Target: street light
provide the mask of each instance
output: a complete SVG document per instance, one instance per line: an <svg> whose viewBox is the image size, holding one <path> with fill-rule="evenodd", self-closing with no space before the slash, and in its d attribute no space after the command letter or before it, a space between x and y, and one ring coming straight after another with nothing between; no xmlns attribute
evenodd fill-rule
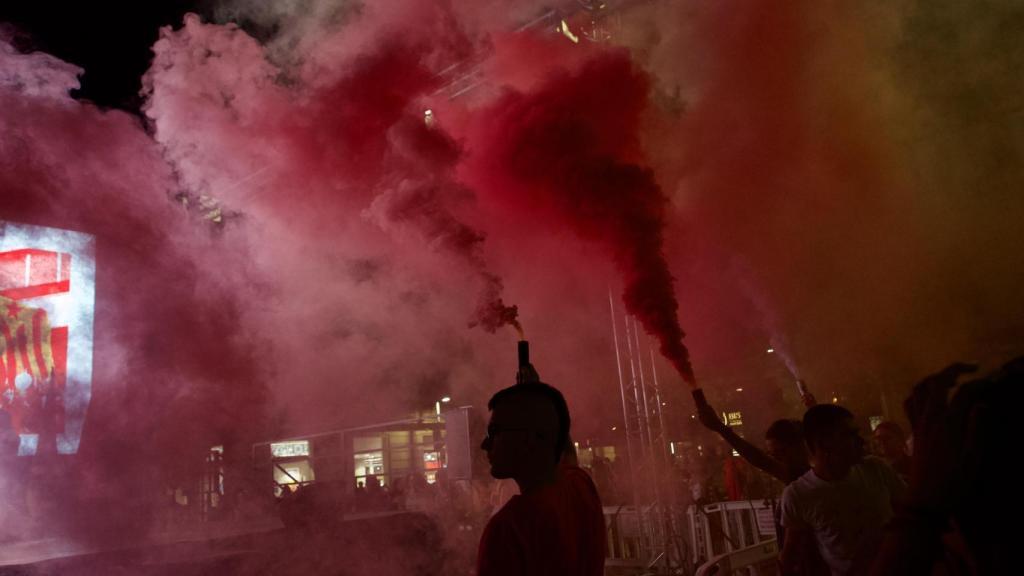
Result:
<svg viewBox="0 0 1024 576"><path fill-rule="evenodd" d="M441 408L441 403L448 403L452 400L450 396L444 396L439 400L435 402L435 412L438 417L440 417L442 413Z"/></svg>

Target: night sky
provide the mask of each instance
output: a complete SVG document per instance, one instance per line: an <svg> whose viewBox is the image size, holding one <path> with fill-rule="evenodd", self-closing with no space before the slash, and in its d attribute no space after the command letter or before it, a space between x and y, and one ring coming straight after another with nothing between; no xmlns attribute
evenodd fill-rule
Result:
<svg viewBox="0 0 1024 576"><path fill-rule="evenodd" d="M43 51L84 68L80 90L73 95L77 98L91 101L103 107L113 107L136 111L140 104L141 77L147 69L152 58L151 46L157 40L159 27L170 25L180 26L184 13L193 12L207 15L209 3L202 0L160 0L156 2L70 2L58 0L35 0L31 2L6 2L0 5L0 20L8 35L13 35L15 47L23 51Z"/></svg>

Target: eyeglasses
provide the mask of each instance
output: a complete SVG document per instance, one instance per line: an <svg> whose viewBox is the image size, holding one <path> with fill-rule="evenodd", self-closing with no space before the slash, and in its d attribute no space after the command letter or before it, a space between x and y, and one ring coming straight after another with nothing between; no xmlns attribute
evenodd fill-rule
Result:
<svg viewBox="0 0 1024 576"><path fill-rule="evenodd" d="M485 441L490 441L503 432L518 431L528 431L532 428L520 427L497 427L489 425L486 432Z"/></svg>

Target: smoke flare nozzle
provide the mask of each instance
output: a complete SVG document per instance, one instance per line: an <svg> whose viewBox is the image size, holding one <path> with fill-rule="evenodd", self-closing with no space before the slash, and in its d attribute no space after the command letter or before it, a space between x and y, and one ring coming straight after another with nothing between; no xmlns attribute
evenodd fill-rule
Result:
<svg viewBox="0 0 1024 576"><path fill-rule="evenodd" d="M540 382L540 377L536 370L530 362L529 353L529 342L525 340L520 340L517 347L518 355L518 368L516 374L516 384L536 383Z"/></svg>

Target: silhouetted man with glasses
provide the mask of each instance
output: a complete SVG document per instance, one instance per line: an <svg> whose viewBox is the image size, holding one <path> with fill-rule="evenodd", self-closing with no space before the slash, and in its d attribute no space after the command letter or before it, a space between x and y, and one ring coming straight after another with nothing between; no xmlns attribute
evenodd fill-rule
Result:
<svg viewBox="0 0 1024 576"><path fill-rule="evenodd" d="M570 418L565 400L557 389L539 382L527 382L499 391L488 403L491 414L487 435L480 447L487 452L492 476L498 479L513 478L521 491L492 517L480 539L477 576L602 576L605 551L605 529L602 508L595 486L587 473L563 456L568 451Z"/></svg>

